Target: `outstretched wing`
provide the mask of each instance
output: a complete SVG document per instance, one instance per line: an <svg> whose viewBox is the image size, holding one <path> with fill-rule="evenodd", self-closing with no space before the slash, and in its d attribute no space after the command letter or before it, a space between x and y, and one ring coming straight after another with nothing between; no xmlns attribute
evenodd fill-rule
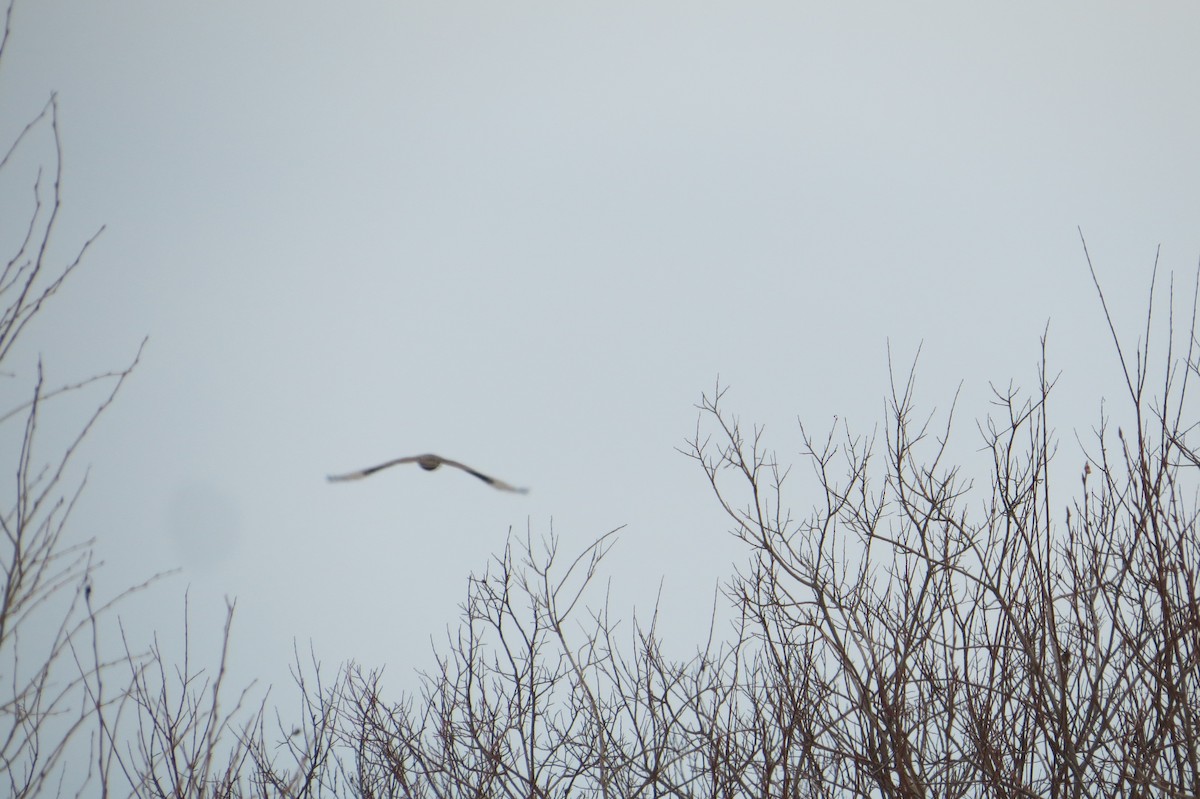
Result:
<svg viewBox="0 0 1200 799"><path fill-rule="evenodd" d="M426 455L412 456L394 459L362 470L338 475L330 475L326 478L332 482L348 481L361 479L381 470L400 464L417 462L427 469L432 470L441 465L448 465L463 470L495 488L500 490L523 494L528 493L528 489L516 487L480 472L460 462L443 458L435 455L427 454ZM426 461L432 462L427 465Z"/></svg>
<svg viewBox="0 0 1200 799"><path fill-rule="evenodd" d="M528 488L518 488L502 481L484 474L462 463L455 461L443 458L442 463L462 470L474 476L495 488L500 490L523 494L528 493Z"/></svg>
<svg viewBox="0 0 1200 799"><path fill-rule="evenodd" d="M408 456L410 457L397 458L378 465L357 471L338 475L328 475L327 479L331 482L347 481L361 479L381 470L400 464L416 462L422 456Z"/></svg>

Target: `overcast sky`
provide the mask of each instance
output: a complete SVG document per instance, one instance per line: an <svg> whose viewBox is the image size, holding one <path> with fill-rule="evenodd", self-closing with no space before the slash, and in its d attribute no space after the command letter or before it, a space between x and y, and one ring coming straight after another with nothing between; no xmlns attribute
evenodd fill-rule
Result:
<svg viewBox="0 0 1200 799"><path fill-rule="evenodd" d="M92 469L72 534L96 539L106 563L96 589L105 597L161 569L182 569L122 611L133 632L175 640L187 589L197 635L217 634L224 596L237 597L234 673L279 680L296 641L332 666L352 657L404 684L414 668L430 667L429 641L456 623L468 576L502 548L508 530L560 535L566 554L625 524L607 568L616 609L649 609L659 588L675 646L693 647L717 583L743 558L698 467L675 450L695 431L695 402L721 378L729 409L766 430L782 461L800 462L797 418L821 430L837 415L866 432L883 418L888 344L904 368L922 346L918 386L923 407L944 409L961 383L959 432L968 451L981 443L972 420L988 412L988 381L1032 386L1045 325L1053 369L1063 371L1057 408L1066 459L1118 389L1116 364L1082 254L1080 227L1120 321L1135 338L1157 246L1162 270L1190 287L1200 252L1200 6L1194 3L404 2L106 2L18 0L0 74L0 133L5 143L58 91L66 204L55 236L61 258L106 224L93 252L28 337L16 368L43 356L51 385L123 365L149 335L143 361L79 458ZM324 475L430 450L533 490L527 497L496 492L463 473L401 467L359 483L328 485ZM28 182L0 193L0 219L28 219Z"/></svg>

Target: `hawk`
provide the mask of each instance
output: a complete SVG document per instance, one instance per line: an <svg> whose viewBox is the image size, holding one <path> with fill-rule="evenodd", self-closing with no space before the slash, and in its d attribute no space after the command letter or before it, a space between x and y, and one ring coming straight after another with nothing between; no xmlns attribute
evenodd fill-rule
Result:
<svg viewBox="0 0 1200 799"><path fill-rule="evenodd" d="M337 475L330 475L326 478L332 482L347 481L361 479L382 470L396 465L408 463L417 463L423 470L432 471L443 465L454 467L464 471L474 476L495 488L500 490L524 494L529 492L527 488L519 488L484 474L462 463L433 454L423 454L394 459L381 464L358 471Z"/></svg>

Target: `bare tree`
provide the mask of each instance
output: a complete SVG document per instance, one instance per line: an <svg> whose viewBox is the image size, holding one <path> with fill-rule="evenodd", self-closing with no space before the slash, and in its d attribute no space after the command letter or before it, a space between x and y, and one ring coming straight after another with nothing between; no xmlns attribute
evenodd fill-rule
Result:
<svg viewBox="0 0 1200 799"><path fill-rule="evenodd" d="M530 539L509 545L482 576L472 577L460 631L451 638L448 650L437 655L437 670L425 675L423 693L392 706L383 700L379 674L352 669L340 696L343 735L354 757L353 788L360 796L567 796L592 783L603 785L610 779L604 754L611 731L605 724L595 677L606 656L595 644L604 639L602 622L595 618L581 637L581 648L572 643L574 615L583 592L615 531L596 542L559 573L557 566L557 542L552 538L536 548Z"/></svg>
<svg viewBox="0 0 1200 799"><path fill-rule="evenodd" d="M269 725L264 697L254 705L246 688L227 709L225 669L234 605L229 606L223 647L215 674L193 666L185 621L182 660L172 658L154 641L146 652L124 640L124 631L113 625L114 608L154 580L105 596L94 586L97 569L93 540L72 540L67 531L71 513L87 481L73 465L84 441L140 360L141 348L126 367L72 382L48 385L40 356L32 363L18 344L85 258L103 227L63 259L55 235L63 208L63 153L56 96L52 94L11 142L0 161L0 191L27 199L28 223L6 231L0 281L0 385L7 389L0 413L0 435L13 456L3 489L0 602L0 793L15 797L129 794L134 796L215 797L315 795L321 788L333 737L332 686L324 686L317 662L303 669L298 655L294 674L302 699L298 722L286 724L277 712ZM12 27L14 0L6 5L0 45L0 67ZM81 393L95 402L81 417L70 415L86 403L65 402ZM48 427L55 435L48 446L40 431ZM25 172L33 179L28 189L19 182ZM38 163L38 152L51 154L49 163Z"/></svg>
<svg viewBox="0 0 1200 799"><path fill-rule="evenodd" d="M103 227L63 260L53 245L62 208L63 165L57 99L52 94L43 108L30 119L0 157L0 191L28 198L28 223L11 229L13 238L0 243L4 250L0 278L0 377L6 399L0 413L0 435L11 458L0 488L3 492L0 601L0 784L13 796L31 796L72 790L64 782L68 758L79 758L74 744L103 746L102 738L90 726L109 699L103 689L103 676L113 664L102 661L94 639L96 621L120 597L93 597L91 577L96 567L91 541L71 541L64 532L87 477L73 477L70 467L84 439L135 366L141 351L127 367L75 382L47 385L41 361L25 364L17 347L32 320L44 311L65 281L81 264ZM32 149L48 142L53 160L38 167L28 189L15 182ZM93 410L78 418L62 410L65 397L87 391L99 391ZM65 446L42 447L39 432L48 420L57 432L75 427ZM14 4L9 1L4 13L4 28L0 43L0 67L10 35Z"/></svg>
<svg viewBox="0 0 1200 799"><path fill-rule="evenodd" d="M189 643L187 612L184 621L183 652L179 658L163 652L156 639L146 658L127 648L125 662L131 670L130 681L117 713L111 713L113 734L107 770L123 777L110 783L128 785L131 796L230 799L249 796L299 797L320 795L323 788L336 788L336 772L327 768L334 741L333 687L322 684L320 666L315 660L305 669L297 652L293 673L302 701L298 722L285 723L277 711L269 725L267 696L252 700L253 685L244 687L227 707L226 667L234 612L233 602L228 605L221 655L213 670L195 667Z"/></svg>
<svg viewBox="0 0 1200 799"><path fill-rule="evenodd" d="M556 544L511 546L470 589L460 633L441 651L420 695L385 703L380 676L352 670L337 699L354 794L365 796L976 797L1195 796L1200 779L1200 603L1197 599L1197 455L1188 442L1196 425L1187 390L1190 375L1200 371L1194 349L1195 291L1186 335L1178 338L1173 295L1159 352L1153 287L1144 331L1134 352L1127 351L1096 285L1121 364L1125 408L1117 426L1105 415L1073 466L1065 462L1052 428L1054 384L1044 349L1033 392L994 387L993 410L976 428L991 456L987 480L971 480L955 461L955 407L940 417L917 410L914 370L893 378L883 432L859 437L842 424L820 436L798 429L813 507L793 514L784 489L798 478L766 445L763 429L746 430L724 407L724 389L702 399L700 424L686 451L701 465L749 557L725 587L736 620L729 638L714 632L689 660L664 658L656 622L619 637L605 599L594 612L582 597L608 539L583 554L585 581L564 590L574 566L556 571Z"/></svg>
<svg viewBox="0 0 1200 799"><path fill-rule="evenodd" d="M1196 457L1186 443L1194 411L1187 403L1188 374L1194 371L1195 294L1182 356L1169 333L1154 381L1153 314L1131 359L1106 314L1124 370L1129 432L1102 419L1089 455L1079 460L1078 483L1057 491L1050 413L1053 382L1044 365L1031 398L1010 388L994 391L997 410L980 427L993 461L990 496L980 508L969 503L973 486L948 459L953 409L938 426L916 414L912 375L894 383L883 441L836 430L819 439L801 428L805 452L822 499L809 515L796 520L783 508L782 489L787 473L763 447L761 429L747 436L720 406L722 391L703 401L703 413L716 424L716 444L697 435L692 449L753 557L751 568L731 586L755 638L750 716L739 729L747 730L766 709L781 708L749 774L772 775L744 795L1017 796L1195 796L1200 782L1200 729L1197 725L1200 610L1197 600ZM741 491L723 481L728 471L741 478Z"/></svg>

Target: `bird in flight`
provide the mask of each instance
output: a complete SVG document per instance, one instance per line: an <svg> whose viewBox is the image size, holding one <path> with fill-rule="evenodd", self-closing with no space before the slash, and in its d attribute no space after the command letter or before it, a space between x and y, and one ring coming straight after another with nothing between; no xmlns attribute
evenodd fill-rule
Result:
<svg viewBox="0 0 1200 799"><path fill-rule="evenodd" d="M519 488L484 474L462 463L433 454L424 454L416 456L397 458L378 465L357 471L339 475L330 475L326 478L331 482L337 482L361 479L382 470L396 465L408 463L417 463L423 470L432 471L443 465L454 467L464 471L474 476L495 488L500 490L524 494L529 492L527 488Z"/></svg>

